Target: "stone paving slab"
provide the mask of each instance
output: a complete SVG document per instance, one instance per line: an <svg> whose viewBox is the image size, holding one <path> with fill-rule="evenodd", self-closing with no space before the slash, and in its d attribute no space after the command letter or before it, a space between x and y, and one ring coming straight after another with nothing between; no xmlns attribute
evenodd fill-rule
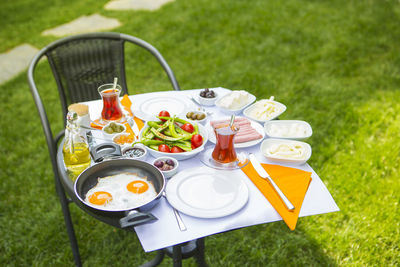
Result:
<svg viewBox="0 0 400 267"><path fill-rule="evenodd" d="M0 85L11 79L26 69L29 65L33 57L39 50L29 44L23 44L16 47L11 50L4 53L0 54Z"/></svg>
<svg viewBox="0 0 400 267"><path fill-rule="evenodd" d="M89 16L82 16L70 22L42 32L42 35L51 35L60 37L63 36L83 33L100 31L105 30L110 30L117 27L122 26L118 19L105 17L98 14L94 14Z"/></svg>
<svg viewBox="0 0 400 267"><path fill-rule="evenodd" d="M114 0L107 3L104 8L110 10L156 10L158 9L165 4L171 2L175 1L173 0Z"/></svg>

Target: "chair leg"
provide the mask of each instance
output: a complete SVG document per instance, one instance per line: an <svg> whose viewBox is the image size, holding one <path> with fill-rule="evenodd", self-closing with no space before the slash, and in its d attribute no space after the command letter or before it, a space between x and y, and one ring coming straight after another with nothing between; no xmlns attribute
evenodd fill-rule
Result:
<svg viewBox="0 0 400 267"><path fill-rule="evenodd" d="M163 259L165 254L163 250L161 249L162 250L158 250L157 253L156 257L151 260L152 261L147 262L139 267L154 267L158 265L162 262Z"/></svg>
<svg viewBox="0 0 400 267"><path fill-rule="evenodd" d="M55 177L56 189L58 195L60 200L61 205L65 223L70 242L70 244L72 251L76 267L77 266L78 267L82 266L81 261L78 244L77 241L75 234L74 228L72 222L69 207L69 203L66 197L65 192L58 177Z"/></svg>

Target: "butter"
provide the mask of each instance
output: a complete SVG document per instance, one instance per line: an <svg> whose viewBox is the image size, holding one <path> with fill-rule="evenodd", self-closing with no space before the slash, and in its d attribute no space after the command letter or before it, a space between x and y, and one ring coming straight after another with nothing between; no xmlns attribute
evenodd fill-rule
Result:
<svg viewBox="0 0 400 267"><path fill-rule="evenodd" d="M278 103L272 100L273 98L269 99L263 99L259 101L257 101L249 111L249 116L257 120L267 121L268 120L272 118L281 113L284 109L282 106L277 104Z"/></svg>
<svg viewBox="0 0 400 267"><path fill-rule="evenodd" d="M250 102L250 94L247 92L243 90L238 90L240 91L233 91L227 95L222 98L219 102L219 105L224 108L234 110L239 109L244 106Z"/></svg>
<svg viewBox="0 0 400 267"><path fill-rule="evenodd" d="M305 148L302 145L298 144L286 143L288 144L282 143L280 144L274 144L269 147L266 152L267 155L280 158L289 159L295 159L297 160L306 158L305 152Z"/></svg>
<svg viewBox="0 0 400 267"><path fill-rule="evenodd" d="M304 124L296 123L290 123L285 125L273 124L271 125L269 133L270 135L280 137L302 137L307 135L307 129L305 125Z"/></svg>

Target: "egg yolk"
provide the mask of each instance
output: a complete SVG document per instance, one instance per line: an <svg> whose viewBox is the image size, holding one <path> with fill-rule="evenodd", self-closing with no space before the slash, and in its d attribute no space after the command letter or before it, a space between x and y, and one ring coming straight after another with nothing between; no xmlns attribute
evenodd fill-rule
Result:
<svg viewBox="0 0 400 267"><path fill-rule="evenodd" d="M137 180L130 182L127 186L127 190L133 193L139 194L143 193L147 191L149 187L147 183L143 181Z"/></svg>
<svg viewBox="0 0 400 267"><path fill-rule="evenodd" d="M88 198L88 199L90 203L97 205L103 205L111 201L112 200L112 196L110 193L103 191L98 191L94 193Z"/></svg>

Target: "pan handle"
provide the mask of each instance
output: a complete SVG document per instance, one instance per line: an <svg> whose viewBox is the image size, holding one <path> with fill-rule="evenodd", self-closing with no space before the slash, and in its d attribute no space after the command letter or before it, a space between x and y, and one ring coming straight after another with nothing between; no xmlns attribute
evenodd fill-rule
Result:
<svg viewBox="0 0 400 267"><path fill-rule="evenodd" d="M139 225L157 220L158 220L155 216L150 213L148 213L140 212L136 210L131 210L133 211L129 211L129 212L125 217L121 218L119 222L121 227L124 228L132 226L134 226L134 227Z"/></svg>

